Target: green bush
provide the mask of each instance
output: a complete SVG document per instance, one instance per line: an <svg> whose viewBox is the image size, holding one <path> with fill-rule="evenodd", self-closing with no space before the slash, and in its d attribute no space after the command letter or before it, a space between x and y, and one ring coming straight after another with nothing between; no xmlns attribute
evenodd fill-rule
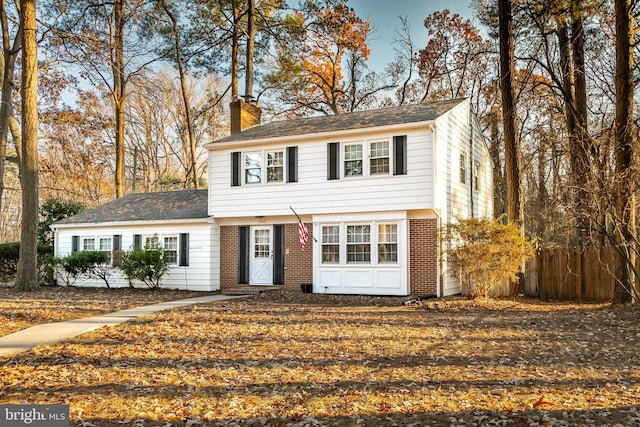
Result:
<svg viewBox="0 0 640 427"><path fill-rule="evenodd" d="M19 242L8 243L0 244L0 280L11 280L16 276L19 258L20 244ZM48 244L39 242L38 245L38 263L41 274L41 282L44 284L53 284L53 277L51 273L50 280L47 279L45 271L53 268L51 265L51 260L53 252L53 247Z"/></svg>
<svg viewBox="0 0 640 427"><path fill-rule="evenodd" d="M103 280L108 288L111 268L108 264L109 260L109 256L107 253L98 251L82 251L72 253L58 261L60 268L60 276L67 286L71 286L74 279L83 275L90 278L94 278Z"/></svg>
<svg viewBox="0 0 640 427"><path fill-rule="evenodd" d="M506 279L515 280L517 273L525 260L534 253L532 244L522 237L520 229L512 224L504 225L501 219L495 220L470 218L472 219L461 219L457 222L447 224L447 231L445 235L447 247L447 261L450 266L455 277L461 282L463 295L487 298L491 289Z"/></svg>
<svg viewBox="0 0 640 427"><path fill-rule="evenodd" d="M160 248L155 246L143 249L135 248L131 251L122 253L121 265L120 268L130 282L133 280L138 280L144 283L149 289L159 289L162 278L170 269L170 265L164 255L164 251Z"/></svg>
<svg viewBox="0 0 640 427"><path fill-rule="evenodd" d="M8 243L0 244L0 281L8 280L12 279L15 275L17 271L17 267L19 255L20 242L14 242L12 243Z"/></svg>

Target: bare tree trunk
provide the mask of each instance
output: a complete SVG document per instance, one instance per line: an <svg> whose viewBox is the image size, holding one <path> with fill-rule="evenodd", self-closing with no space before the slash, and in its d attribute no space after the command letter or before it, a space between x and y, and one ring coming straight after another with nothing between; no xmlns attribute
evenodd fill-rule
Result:
<svg viewBox="0 0 640 427"><path fill-rule="evenodd" d="M187 180L191 176L194 189L198 189L198 181L196 155L196 147L191 110L188 93L186 85L186 78L181 54L182 52L180 43L178 26L176 18L167 6L165 1L162 1L161 4L165 12L171 21L175 45L176 61L179 73L182 97L185 114L185 118L188 137L188 143L189 167L186 176Z"/></svg>
<svg viewBox="0 0 640 427"><path fill-rule="evenodd" d="M231 96L232 102L237 101L239 93L238 84L238 68L239 42L240 32L239 28L240 22L240 7L239 0L232 0L232 37L231 60Z"/></svg>
<svg viewBox="0 0 640 427"><path fill-rule="evenodd" d="M255 0L247 0L248 5L247 16L247 34L246 57L245 82L245 102L251 102L253 95L254 54L255 48L255 37L256 33L255 20Z"/></svg>
<svg viewBox="0 0 640 427"><path fill-rule="evenodd" d="M616 142L615 157L615 189L616 193L615 206L615 211L620 229L618 234L621 259L622 275L614 293L614 302L620 303L630 301L635 283L635 278L633 272L633 264L635 260L634 243L635 230L630 229L635 220L635 207L632 198L635 188L633 184L635 180L632 161L634 152L632 129L633 123L633 101L634 87L632 71L634 42L633 21L631 14L631 0L615 0L616 32L616 73L615 77L616 99L615 138Z"/></svg>
<svg viewBox="0 0 640 427"><path fill-rule="evenodd" d="M7 139L9 124L9 119L13 114L12 101L15 64L17 53L21 46L22 41L20 28L14 40L13 46L11 46L6 9L6 0L0 0L0 23L2 27L2 45L3 49L2 64L2 87L0 99L0 208L1 210L4 188L5 165L7 148Z"/></svg>
<svg viewBox="0 0 640 427"><path fill-rule="evenodd" d="M124 158L125 154L124 139L124 131L125 113L124 108L126 92L125 93L126 85L124 65L124 31L125 19L124 12L125 0L115 0L113 8L115 31L115 37L113 51L112 71L114 88L113 93L116 126L115 133L115 150L116 154L115 181L116 198L122 197L125 193L125 167Z"/></svg>
<svg viewBox="0 0 640 427"><path fill-rule="evenodd" d="M494 218L498 218L505 213L505 198L503 180L504 178L501 165L500 156L499 116L498 107L494 105L490 112L490 128L491 134L489 151L492 160L493 168L494 203L493 207L494 213L493 211Z"/></svg>
<svg viewBox="0 0 640 427"><path fill-rule="evenodd" d="M22 223L20 253L15 289L22 291L32 291L38 288L37 241L38 211L38 140L37 81L38 66L37 58L36 23L36 0L20 0L21 22L24 46L22 57L22 132L23 136L22 163Z"/></svg>
<svg viewBox="0 0 640 427"><path fill-rule="evenodd" d="M505 169L507 192L507 221L522 225L522 217L520 189L519 144L516 128L516 116L513 83L514 61L514 44L512 23L511 0L498 0L499 12L500 66L500 82L502 101L505 154Z"/></svg>

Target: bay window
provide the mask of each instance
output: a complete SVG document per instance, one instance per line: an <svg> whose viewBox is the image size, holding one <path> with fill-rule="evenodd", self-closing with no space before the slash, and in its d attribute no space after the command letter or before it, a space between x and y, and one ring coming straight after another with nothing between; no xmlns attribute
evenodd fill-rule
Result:
<svg viewBox="0 0 640 427"><path fill-rule="evenodd" d="M352 224L342 222L338 224L324 224L320 226L321 242L321 264L341 264L394 265L398 265L400 257L399 252L399 223L395 221L388 221L382 222L372 221L372 222Z"/></svg>

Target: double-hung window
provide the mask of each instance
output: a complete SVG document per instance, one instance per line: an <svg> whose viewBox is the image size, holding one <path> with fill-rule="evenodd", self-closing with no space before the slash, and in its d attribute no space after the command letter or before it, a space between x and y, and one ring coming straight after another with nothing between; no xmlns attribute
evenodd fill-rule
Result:
<svg viewBox="0 0 640 427"><path fill-rule="evenodd" d="M344 146L344 176L359 176L363 175L363 144L350 144Z"/></svg>
<svg viewBox="0 0 640 427"><path fill-rule="evenodd" d="M96 249L96 239L93 237L83 237L82 240L82 250L85 251L95 251Z"/></svg>
<svg viewBox="0 0 640 427"><path fill-rule="evenodd" d="M108 236L110 237L99 237L98 240L98 250L101 252L105 253L108 257L108 261L111 262L112 252L112 237Z"/></svg>
<svg viewBox="0 0 640 427"><path fill-rule="evenodd" d="M397 265L400 259L399 249L400 243L399 223L396 221L370 222L351 224L347 223L331 224L321 224L321 264L342 264Z"/></svg>
<svg viewBox="0 0 640 427"><path fill-rule="evenodd" d="M177 264L178 260L178 236L164 236L163 241L163 247L165 259L171 264Z"/></svg>
<svg viewBox="0 0 640 427"><path fill-rule="evenodd" d="M398 224L378 224L378 263L396 263L398 260Z"/></svg>
<svg viewBox="0 0 640 427"><path fill-rule="evenodd" d="M383 174L389 174L389 160L390 154L389 145L389 141L380 141L376 142L370 142L370 175Z"/></svg>
<svg viewBox="0 0 640 427"><path fill-rule="evenodd" d="M340 263L340 226L336 225L328 225L322 227L322 263Z"/></svg>
<svg viewBox="0 0 640 427"><path fill-rule="evenodd" d="M479 192L480 188L480 182L481 166L480 161L476 160L474 162L474 169L473 171L474 175L473 179L474 183L474 190Z"/></svg>
<svg viewBox="0 0 640 427"><path fill-rule="evenodd" d="M246 184L258 184L264 182L270 183L275 182L284 182L284 150L271 151L246 153L244 156L244 175Z"/></svg>
<svg viewBox="0 0 640 427"><path fill-rule="evenodd" d="M347 259L347 263L369 263L371 260L371 229L370 225L347 225L347 243L346 247Z"/></svg>
<svg viewBox="0 0 640 427"><path fill-rule="evenodd" d="M262 153L245 153L245 183L249 184L260 183L262 182Z"/></svg>
<svg viewBox="0 0 640 427"><path fill-rule="evenodd" d="M284 176L284 151L267 151L267 166L266 164L267 171L267 182L283 182Z"/></svg>
<svg viewBox="0 0 640 427"><path fill-rule="evenodd" d="M461 152L460 155L459 175L460 177L460 184L466 185L467 166L466 161L467 163L467 157L465 152Z"/></svg>

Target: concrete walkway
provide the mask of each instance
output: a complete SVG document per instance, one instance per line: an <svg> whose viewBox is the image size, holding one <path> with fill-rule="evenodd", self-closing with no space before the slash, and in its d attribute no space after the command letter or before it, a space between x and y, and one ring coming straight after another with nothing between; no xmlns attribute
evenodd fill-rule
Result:
<svg viewBox="0 0 640 427"><path fill-rule="evenodd" d="M38 325L4 336L0 338L0 357L14 354L29 350L39 345L53 344L66 339L106 326L116 325L138 317L165 310L201 303L238 298L243 298L244 296L213 295L165 302L120 311L92 317L67 321Z"/></svg>

